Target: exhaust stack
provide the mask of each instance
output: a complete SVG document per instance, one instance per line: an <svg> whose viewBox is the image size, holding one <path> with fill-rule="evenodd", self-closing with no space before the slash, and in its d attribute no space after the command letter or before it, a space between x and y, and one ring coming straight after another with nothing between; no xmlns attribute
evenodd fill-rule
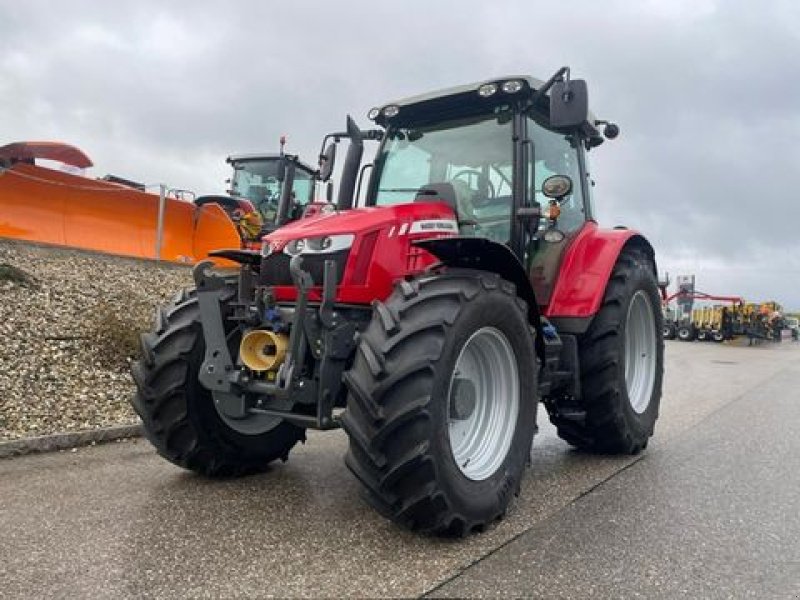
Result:
<svg viewBox="0 0 800 600"><path fill-rule="evenodd" d="M341 176L337 201L337 210L346 210L352 207L356 200L354 197L359 170L364 148L363 141L363 135L353 119L348 114L347 121L347 135L350 141Z"/></svg>

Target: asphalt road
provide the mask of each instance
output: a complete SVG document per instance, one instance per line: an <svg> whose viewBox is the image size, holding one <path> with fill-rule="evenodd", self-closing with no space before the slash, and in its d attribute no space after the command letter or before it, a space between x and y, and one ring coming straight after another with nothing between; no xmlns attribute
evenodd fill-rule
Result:
<svg viewBox="0 0 800 600"><path fill-rule="evenodd" d="M800 346L793 344L752 348L668 342L665 390L656 436L640 457L598 457L574 452L554 435L543 412L522 494L506 519L485 533L462 540L433 539L404 532L372 512L359 498L357 485L341 461L347 444L342 432L310 434L308 443L266 474L232 481L209 481L184 472L159 459L145 441L126 442L68 452L0 461L0 597L150 596L187 597L497 595L537 597L800 598L800 393Z"/></svg>

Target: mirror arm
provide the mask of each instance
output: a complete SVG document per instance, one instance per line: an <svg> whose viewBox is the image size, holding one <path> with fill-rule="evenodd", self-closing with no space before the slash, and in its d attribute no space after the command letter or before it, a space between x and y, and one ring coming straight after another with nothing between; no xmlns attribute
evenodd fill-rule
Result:
<svg viewBox="0 0 800 600"><path fill-rule="evenodd" d="M556 82L562 80L565 76L567 81L569 81L569 76L570 70L568 66L564 66L559 69L545 84L535 91L530 100L530 104L533 105L543 97L544 97Z"/></svg>
<svg viewBox="0 0 800 600"><path fill-rule="evenodd" d="M372 129L370 130L366 130L362 132L363 139L368 140L374 140L378 141L382 140L384 135L384 131L380 129Z"/></svg>
<svg viewBox="0 0 800 600"><path fill-rule="evenodd" d="M522 222L522 226L526 229L528 234L533 235L538 229L540 221L542 217L541 208L540 206L530 206L526 207L520 207L516 213L516 218Z"/></svg>

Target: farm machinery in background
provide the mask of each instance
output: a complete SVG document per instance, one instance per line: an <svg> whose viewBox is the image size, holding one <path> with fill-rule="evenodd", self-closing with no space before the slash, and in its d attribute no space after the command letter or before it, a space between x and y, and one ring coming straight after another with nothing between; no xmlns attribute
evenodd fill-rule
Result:
<svg viewBox="0 0 800 600"><path fill-rule="evenodd" d="M131 400L149 440L167 461L207 476L232 476L264 470L271 461L284 460L309 429L344 429L350 441L345 463L361 485L365 499L382 514L408 528L446 535L465 535L501 518L520 489L524 468L529 462L539 403L544 406L559 435L571 445L599 453L639 453L653 434L661 399L664 345L654 249L641 234L625 228L603 229L595 222L585 153L618 134L617 125L596 119L588 110L588 86L563 67L546 82L523 76L488 80L384 104L368 112L376 127L363 132L349 116L346 127L322 153L320 181L330 177L336 140L349 139L334 212L289 222L264 236L260 252L235 248L212 253L241 263L236 276L204 262L194 268L195 287L180 292L170 305L158 309L154 329L142 336L142 358L131 367L138 391ZM366 139L381 142L370 170L360 165ZM370 172L361 207L355 207L366 169Z"/></svg>
<svg viewBox="0 0 800 600"><path fill-rule="evenodd" d="M775 302L749 303L739 296L725 296L709 294L694 290L694 276L678 279L678 291L665 297L663 303L663 338L668 339L678 339L682 341L710 341L721 342L745 335L750 340L780 340L785 324L781 306ZM695 306L696 301L702 302L703 306Z"/></svg>
<svg viewBox="0 0 800 600"><path fill-rule="evenodd" d="M0 237L99 251L113 254L193 264L208 257L210 251L224 247L260 247L260 236L310 211L320 210L314 201L315 171L292 155L284 154L282 138L280 154L232 156L227 159L234 169L229 195L208 195L197 197L191 192L161 188L160 193L149 193L145 185L110 174L99 180L86 177L81 173L93 163L81 150L67 144L52 142L19 142L0 147ZM59 161L63 166L60 170L39 165L40 160Z"/></svg>
<svg viewBox="0 0 800 600"><path fill-rule="evenodd" d="M800 318L795 315L790 315L785 317L785 326L790 330L792 339L798 341L796 340L800 340Z"/></svg>
<svg viewBox="0 0 800 600"><path fill-rule="evenodd" d="M244 203L255 208L255 212L240 212L240 218L244 219L243 226L247 231L247 237L256 243L255 247L260 248L260 237L289 222L313 214L328 203L315 202L318 171L299 159L297 155L284 153L286 137L280 136L280 153L239 154L230 156L225 160L233 168L232 176L225 181L230 186L226 195L206 195L195 199L195 204L218 203L235 211Z"/></svg>

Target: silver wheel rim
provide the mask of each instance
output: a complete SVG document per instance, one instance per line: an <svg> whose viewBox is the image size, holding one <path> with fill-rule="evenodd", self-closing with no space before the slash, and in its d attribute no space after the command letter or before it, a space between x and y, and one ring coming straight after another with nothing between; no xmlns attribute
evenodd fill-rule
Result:
<svg viewBox="0 0 800 600"><path fill-rule="evenodd" d="M448 389L448 432L452 455L461 472L469 479L477 481L484 480L493 475L504 461L509 451L515 431L519 410L520 397L518 369L515 353L505 335L493 327L484 327L472 334L460 351Z"/></svg>
<svg viewBox="0 0 800 600"><path fill-rule="evenodd" d="M625 380L629 401L633 410L638 414L644 413L649 406L655 382L657 345L656 340L656 331L651 302L645 292L641 290L635 293L628 308L625 330Z"/></svg>

